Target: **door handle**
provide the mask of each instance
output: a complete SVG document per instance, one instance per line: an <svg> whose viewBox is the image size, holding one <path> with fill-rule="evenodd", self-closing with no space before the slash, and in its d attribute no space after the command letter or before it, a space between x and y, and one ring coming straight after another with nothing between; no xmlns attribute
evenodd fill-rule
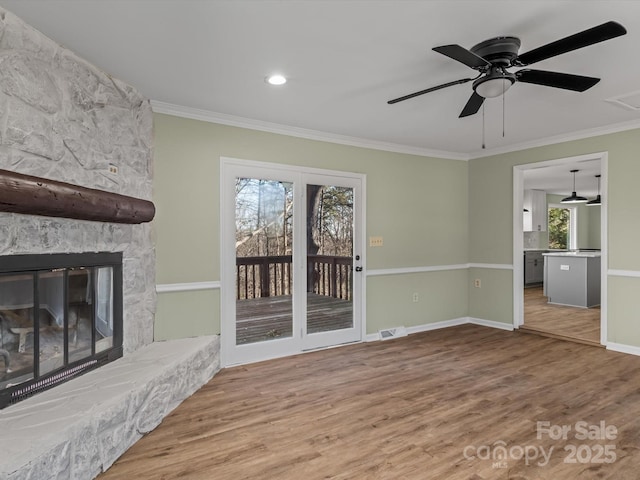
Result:
<svg viewBox="0 0 640 480"><path fill-rule="evenodd" d="M355 269L356 272L360 272L364 269L360 266L356 266Z"/></svg>

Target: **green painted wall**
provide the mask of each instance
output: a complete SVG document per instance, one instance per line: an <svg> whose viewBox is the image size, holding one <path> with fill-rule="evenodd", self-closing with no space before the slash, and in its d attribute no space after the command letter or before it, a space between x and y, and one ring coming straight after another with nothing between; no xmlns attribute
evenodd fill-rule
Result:
<svg viewBox="0 0 640 480"><path fill-rule="evenodd" d="M157 341L206 335L220 334L219 322L220 302L219 290L198 290L196 291L171 292L159 293L157 297L157 312L153 338Z"/></svg>
<svg viewBox="0 0 640 480"><path fill-rule="evenodd" d="M609 302L608 313L608 340L615 343L634 346L640 346L640 318L637 307L638 299L638 292L640 292L640 278L634 278L610 276L608 282L608 298Z"/></svg>
<svg viewBox="0 0 640 480"><path fill-rule="evenodd" d="M640 224L629 219L640 218L640 203L632 198L640 175L640 131L634 130L471 160L464 162L385 152L279 135L156 114L155 183L157 262L157 282L161 284L220 281L219 240L219 158L227 157L356 172L367 175L367 236L384 236L384 248L367 248L367 269L380 269L473 263L512 264L512 166L605 151L609 153L607 206L608 218L609 269L640 271L640 259L636 245L640 232ZM370 276L367 280L367 332L400 325L412 326L469 316L511 325L513 316L512 271L477 267L460 270L396 275ZM156 339L220 333L220 299L217 291L160 293L156 321ZM634 300L638 279L624 277L609 277L609 341L640 346ZM597 248L599 211L593 208L583 226L590 225L580 234L588 243L582 247ZM474 278L482 279L482 288L473 287ZM412 302L413 293L419 293L419 302Z"/></svg>
<svg viewBox="0 0 640 480"><path fill-rule="evenodd" d="M316 141L192 120L155 113L155 151L154 200L157 210L155 229L158 284L186 283L220 280L219 181L220 157L227 157L364 173L367 179L367 236L384 237L384 246L366 249L367 269L434 266L467 263L469 245L467 204L468 180L468 162L393 153ZM397 326L399 318L406 327L467 316L467 270L456 272L436 272L418 275L398 275L369 278L367 298L368 333L385 326ZM156 318L156 339L220 333L220 306L218 292L186 292L160 293ZM412 303L412 292L420 292L420 302ZM390 318L397 322L389 325Z"/></svg>
<svg viewBox="0 0 640 480"><path fill-rule="evenodd" d="M513 166L598 152L608 152L608 203L599 209L606 208L608 220L608 269L615 269L640 271L640 258L637 247L637 240L640 236L640 222L635 221L640 215L640 203L634 197L640 175L640 130L631 130L613 134L475 159L469 162L469 262L474 263L490 263L511 264L513 255L512 236ZM640 339L637 333L637 321L631 318L633 311L637 309L630 292L637 283L636 279L623 277L609 278L609 300L607 313L609 318L609 340L640 347ZM498 290L489 291L483 281L483 288L473 292L469 300L469 316L498 321L512 316L512 286L508 284L500 285Z"/></svg>
<svg viewBox="0 0 640 480"><path fill-rule="evenodd" d="M473 318L498 322L513 325L513 303L512 299L513 281L513 271L504 269L477 268L469 268L469 316ZM481 281L480 288L474 287L474 282L477 278Z"/></svg>
<svg viewBox="0 0 640 480"><path fill-rule="evenodd" d="M367 329L368 333L376 332L380 329L401 326L414 326L467 317L468 275L467 269L438 272L428 272L403 275L390 275L369 277L367 281ZM418 302L413 302L413 293L418 293Z"/></svg>
<svg viewBox="0 0 640 480"><path fill-rule="evenodd" d="M587 207L589 212L589 220L588 243L587 241L588 246L582 248L588 248L601 249L601 206L593 206L591 207Z"/></svg>

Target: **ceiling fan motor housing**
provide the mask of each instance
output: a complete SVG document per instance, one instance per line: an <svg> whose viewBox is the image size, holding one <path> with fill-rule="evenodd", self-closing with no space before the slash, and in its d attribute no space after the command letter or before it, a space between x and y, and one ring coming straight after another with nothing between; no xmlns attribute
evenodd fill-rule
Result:
<svg viewBox="0 0 640 480"><path fill-rule="evenodd" d="M512 65L513 60L517 58L521 43L519 37L503 36L486 40L476 45L470 49L471 52L483 58L489 62L494 66L498 66L507 67Z"/></svg>

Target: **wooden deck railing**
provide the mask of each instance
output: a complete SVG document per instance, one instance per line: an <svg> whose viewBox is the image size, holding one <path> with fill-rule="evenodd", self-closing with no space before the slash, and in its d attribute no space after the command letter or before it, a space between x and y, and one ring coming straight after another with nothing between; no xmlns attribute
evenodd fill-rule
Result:
<svg viewBox="0 0 640 480"><path fill-rule="evenodd" d="M236 257L236 280L237 300L287 295L292 294L292 256L288 255L276 256ZM352 257L345 257L318 255L309 255L307 264L308 274L307 291L325 296L347 300L352 300Z"/></svg>
<svg viewBox="0 0 640 480"><path fill-rule="evenodd" d="M351 300L352 292L352 257L344 257L317 255L310 255L308 258L308 292L315 293L321 295L347 300Z"/></svg>

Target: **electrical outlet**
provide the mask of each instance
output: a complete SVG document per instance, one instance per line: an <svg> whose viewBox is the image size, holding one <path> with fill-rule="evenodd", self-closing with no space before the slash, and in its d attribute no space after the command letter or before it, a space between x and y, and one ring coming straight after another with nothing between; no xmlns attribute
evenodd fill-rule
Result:
<svg viewBox="0 0 640 480"><path fill-rule="evenodd" d="M108 171L110 174L117 175L118 173L118 168L117 166L113 164L109 164Z"/></svg>
<svg viewBox="0 0 640 480"><path fill-rule="evenodd" d="M383 237L379 236L371 236L373 237L369 237L369 246L372 247L382 247L383 245Z"/></svg>
<svg viewBox="0 0 640 480"><path fill-rule="evenodd" d="M481 288L481 279L475 279L474 282L474 287L477 288Z"/></svg>
<svg viewBox="0 0 640 480"><path fill-rule="evenodd" d="M416 303L419 301L419 294L416 292L414 292L412 296L412 300L415 304Z"/></svg>

